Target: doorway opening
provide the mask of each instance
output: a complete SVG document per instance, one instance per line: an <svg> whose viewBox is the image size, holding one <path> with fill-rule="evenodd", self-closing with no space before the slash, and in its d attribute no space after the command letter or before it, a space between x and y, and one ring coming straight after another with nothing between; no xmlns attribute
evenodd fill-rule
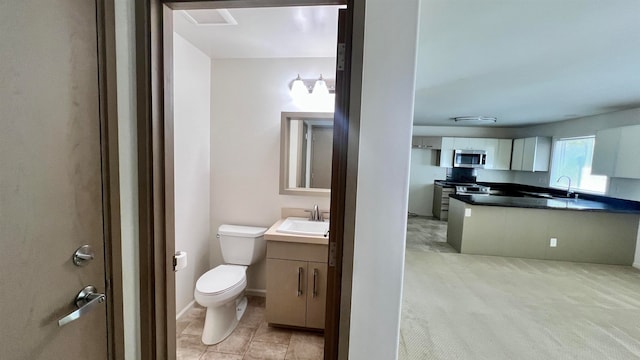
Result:
<svg viewBox="0 0 640 360"><path fill-rule="evenodd" d="M308 192L316 188L330 189L333 128L334 94L317 94L315 89L301 96L293 93L293 83L299 75L304 79L324 78L326 83L335 83L338 16L339 6L310 6L222 9L194 9L173 11L173 128L174 232L175 250L188 255L187 266L175 273L176 303L176 351L178 358L222 357L224 353L255 358L269 351L279 356L323 358L324 302L320 314L320 323L299 322L277 312L283 306L290 315L303 296L275 294L281 290L274 287L288 278L286 271L278 276L269 273L275 270L263 251L254 261L244 262L231 259L229 252L234 250L223 246L228 236L224 228L228 225L268 229L282 217L285 208L311 209L317 203L322 211L329 211L329 190L321 195L284 195L279 192L281 162L299 151L279 147L281 138L295 140L300 135L300 159L309 161L291 174L300 172L306 179L295 186ZM206 332L219 330L210 323L214 309L220 309L227 305L210 306L208 301L193 292L202 292L213 283L221 293L233 292L237 284L218 284L221 269L234 269L238 264L246 266L246 289L228 300L238 303L240 321L232 321L214 337ZM329 127L323 120L303 117L311 111L330 112ZM281 115L284 111L290 115L291 131L281 132ZM265 243L270 250L271 240L264 234L265 239L256 239L254 244ZM300 311L310 317L312 305L310 301ZM315 330L292 330L282 325L306 327ZM303 123L304 133L293 130L298 121ZM325 270L316 277L316 281L327 280ZM316 290L320 297L326 294L325 288ZM242 305L246 294L248 301L245 309Z"/></svg>
<svg viewBox="0 0 640 360"><path fill-rule="evenodd" d="M142 230L139 238L150 241L148 249L141 243L141 270L145 262L153 262L150 273L141 272L141 303L148 299L155 305L142 310L142 356L158 357L162 352L169 358L173 358L176 350L175 336L176 332L176 288L172 286L178 273L173 272L166 259L172 260L176 248L173 242L178 230L177 176L178 158L175 152L178 132L177 119L174 114L174 75L173 71L175 59L172 48L177 44L174 39L174 11L201 9L218 9L223 5L228 9L244 10L251 5L265 7L264 2L228 1L209 1L188 3L153 2L148 9L142 9L140 27L151 30L151 35L143 35L143 31L138 31L139 40L148 44L151 50L138 61L138 66L151 66L151 78L142 76L142 82L149 81L148 92L143 98L152 110L143 114L152 126L143 126L142 143L152 144L151 148L141 152L140 167L156 175L146 180L154 185L141 195L141 204L147 203L147 208L141 210L141 218L149 217L155 219L152 226ZM348 314L349 308L341 306L342 246L344 240L346 169L346 152L349 133L349 114L351 30L352 16L348 7L341 18L342 38L338 37L342 58L348 59L339 66L336 74L335 129L333 143L330 211L331 215L329 245L332 257L328 258L327 287L324 358L337 358L339 337L343 346L347 346L348 331L337 331L341 326L343 330L348 330L348 325L339 321L341 314ZM320 1L302 1L298 4L287 1L274 1L271 6L316 5L346 5L341 1L332 2ZM264 160L260 168L263 172L273 170L277 175L277 162L274 170ZM264 151L258 149L250 155L265 160ZM235 112L247 111L247 105L235 103ZM245 134L247 139L258 139L259 134L250 131ZM243 155L237 152L226 154L231 158L241 159ZM257 176L253 183L258 188L263 185ZM160 102L160 107L151 106L153 99ZM232 177L239 175L231 170L226 173ZM158 67L145 63L144 58ZM144 142L145 135L153 140ZM216 91L213 83L211 89L212 94ZM145 180L141 170L141 184ZM245 87L238 95L247 92ZM249 282L252 276L249 272Z"/></svg>

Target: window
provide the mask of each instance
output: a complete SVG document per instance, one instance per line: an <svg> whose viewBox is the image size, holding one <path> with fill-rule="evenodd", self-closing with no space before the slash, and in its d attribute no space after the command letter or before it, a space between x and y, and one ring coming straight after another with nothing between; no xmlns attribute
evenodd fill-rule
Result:
<svg viewBox="0 0 640 360"><path fill-rule="evenodd" d="M607 176L595 175L591 175L591 168L595 136L587 136L589 137L569 138L561 139L556 142L553 153L550 183L550 187L566 189L568 185L568 179L564 178L557 180L562 176L568 176L571 180L571 189L582 191L604 194L606 190L607 180Z"/></svg>

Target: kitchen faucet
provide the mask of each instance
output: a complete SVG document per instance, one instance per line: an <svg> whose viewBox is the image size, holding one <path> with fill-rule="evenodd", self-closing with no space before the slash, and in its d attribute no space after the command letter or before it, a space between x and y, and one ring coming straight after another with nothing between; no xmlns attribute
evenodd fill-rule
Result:
<svg viewBox="0 0 640 360"><path fill-rule="evenodd" d="M568 180L567 197L570 197L572 193L571 190L571 178L569 176L563 175L558 178L556 182L561 182L559 181L563 178L567 178Z"/></svg>

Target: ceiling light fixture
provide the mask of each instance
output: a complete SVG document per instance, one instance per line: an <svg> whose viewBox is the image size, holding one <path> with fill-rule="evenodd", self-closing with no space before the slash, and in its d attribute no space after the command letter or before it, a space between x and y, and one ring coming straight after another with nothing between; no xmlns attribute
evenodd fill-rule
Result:
<svg viewBox="0 0 640 360"><path fill-rule="evenodd" d="M495 117L479 116L462 116L458 117L450 118L456 122L490 122L494 123L497 122L497 118Z"/></svg>

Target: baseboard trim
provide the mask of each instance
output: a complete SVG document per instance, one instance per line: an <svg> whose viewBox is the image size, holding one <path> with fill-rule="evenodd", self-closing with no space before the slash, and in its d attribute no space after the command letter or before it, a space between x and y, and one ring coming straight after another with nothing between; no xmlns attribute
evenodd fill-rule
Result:
<svg viewBox="0 0 640 360"><path fill-rule="evenodd" d="M262 297L266 297L266 290L264 289L246 289L245 292L246 295Z"/></svg>
<svg viewBox="0 0 640 360"><path fill-rule="evenodd" d="M185 314L194 306L195 302L195 300L192 300L189 304L176 315L176 320L177 320Z"/></svg>
<svg viewBox="0 0 640 360"><path fill-rule="evenodd" d="M633 267L640 270L640 262L634 262L632 265Z"/></svg>

